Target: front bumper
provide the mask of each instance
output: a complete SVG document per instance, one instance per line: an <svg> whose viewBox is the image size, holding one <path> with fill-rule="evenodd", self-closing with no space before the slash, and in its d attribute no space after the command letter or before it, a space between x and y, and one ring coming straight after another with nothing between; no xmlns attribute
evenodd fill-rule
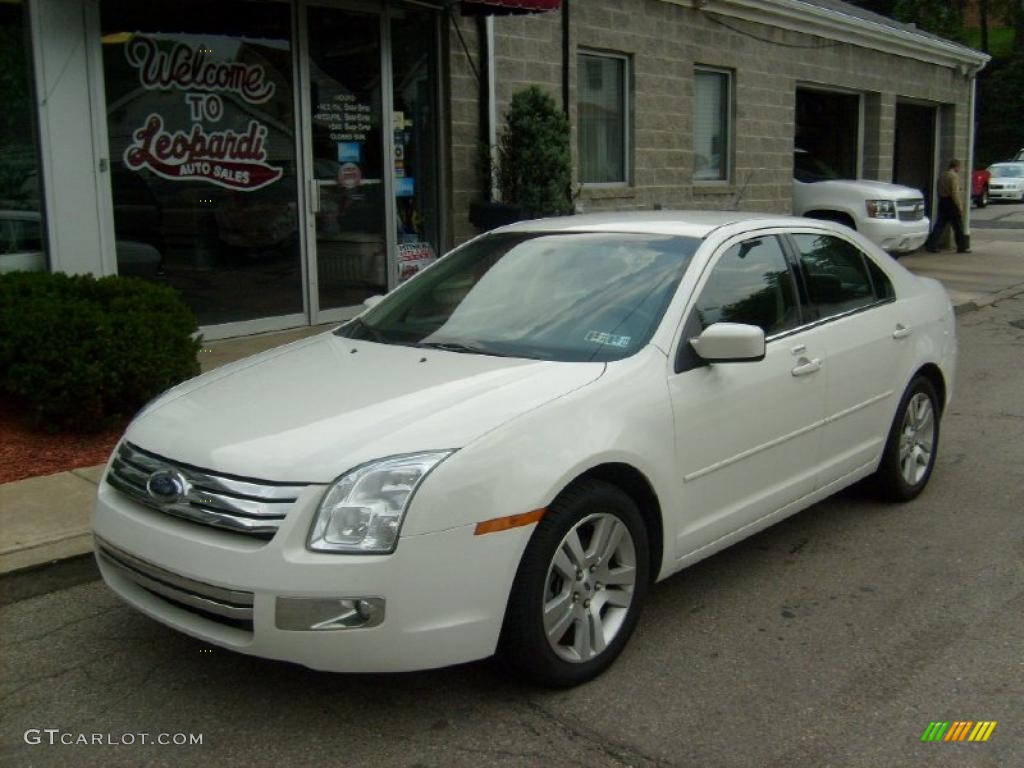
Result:
<svg viewBox="0 0 1024 768"><path fill-rule="evenodd" d="M402 538L391 555L335 555L309 552L304 544L324 487L314 485L305 490L271 541L249 538L184 521L141 506L103 482L100 487L93 518L100 572L110 588L129 604L166 625L207 642L246 654L298 663L314 669L338 672L392 672L440 667L487 657L495 650L512 581L532 526L476 537L472 525ZM290 624L278 620L278 597L332 600L354 597L372 598L386 607L381 622L363 627L299 631L279 628ZM186 593L215 596L211 611L180 596ZM225 604L243 609L235 615L217 608ZM120 565L108 556L112 551L121 560Z"/></svg>
<svg viewBox="0 0 1024 768"><path fill-rule="evenodd" d="M865 236L887 251L899 253L914 251L923 245L927 239L929 232L930 220L926 217L917 221L901 221L897 219L869 219L858 223L858 230Z"/></svg>
<svg viewBox="0 0 1024 768"><path fill-rule="evenodd" d="M1016 189L992 189L990 186L989 193L989 200L1006 200L1021 201L1024 197L1024 191Z"/></svg>

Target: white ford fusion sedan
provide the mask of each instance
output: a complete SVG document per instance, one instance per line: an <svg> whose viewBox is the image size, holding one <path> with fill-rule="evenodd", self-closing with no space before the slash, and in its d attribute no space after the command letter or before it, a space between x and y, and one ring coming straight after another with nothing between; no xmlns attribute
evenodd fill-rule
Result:
<svg viewBox="0 0 1024 768"><path fill-rule="evenodd" d="M138 414L112 455L92 519L102 578L125 601L168 626L228 649L332 671L398 671L442 666L497 655L542 685L566 686L592 678L613 662L634 630L649 585L865 477L892 500L910 500L924 489L935 462L940 420L953 391L956 348L954 313L939 283L914 276L857 233L827 222L739 213L663 212L570 217L520 223L483 235L454 251L336 330L223 367L166 392Z"/></svg>

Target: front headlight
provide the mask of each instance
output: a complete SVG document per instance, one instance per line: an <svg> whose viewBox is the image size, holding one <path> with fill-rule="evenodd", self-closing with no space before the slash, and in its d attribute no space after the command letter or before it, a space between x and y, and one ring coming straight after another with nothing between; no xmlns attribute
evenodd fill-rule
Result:
<svg viewBox="0 0 1024 768"><path fill-rule="evenodd" d="M400 528L410 501L418 486L434 467L450 455L453 451L433 451L386 458L357 467L339 478L328 490L321 502L309 535L308 548L313 551L341 553L388 553L395 549Z"/></svg>
<svg viewBox="0 0 1024 768"><path fill-rule="evenodd" d="M867 214L869 218L888 219L896 219L896 206L894 202L890 200L868 200L866 203Z"/></svg>

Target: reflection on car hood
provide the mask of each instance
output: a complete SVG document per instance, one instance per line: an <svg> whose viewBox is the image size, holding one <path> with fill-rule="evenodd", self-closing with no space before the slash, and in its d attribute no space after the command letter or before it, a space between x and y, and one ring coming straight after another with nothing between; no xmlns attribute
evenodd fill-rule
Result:
<svg viewBox="0 0 1024 768"><path fill-rule="evenodd" d="M267 480L329 482L350 467L383 456L432 449L458 448L511 419L596 380L605 369L603 363L566 363L503 358L355 341L327 333L235 363L177 386L144 410L129 427L126 438L137 446L175 460L220 472Z"/></svg>

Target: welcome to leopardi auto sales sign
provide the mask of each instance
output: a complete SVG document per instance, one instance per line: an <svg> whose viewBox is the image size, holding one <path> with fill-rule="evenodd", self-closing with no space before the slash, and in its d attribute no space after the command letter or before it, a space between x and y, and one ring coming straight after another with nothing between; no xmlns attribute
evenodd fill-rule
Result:
<svg viewBox="0 0 1024 768"><path fill-rule="evenodd" d="M124 162L130 170L147 169L165 179L206 181L233 190L252 191L269 185L281 178L284 169L268 164L267 142L268 128L256 120L251 120L243 133L228 129L207 131L200 121L216 123L224 116L224 103L221 94L229 94L255 106L267 102L275 93L275 83L268 81L262 65L211 60L207 56L208 50L178 42L169 48L161 48L155 39L137 35L124 47L128 63L137 70L142 88L152 91L180 90L189 109L192 124L189 130L168 130L161 115L154 113L149 115L142 126L133 132L133 142L124 152Z"/></svg>

